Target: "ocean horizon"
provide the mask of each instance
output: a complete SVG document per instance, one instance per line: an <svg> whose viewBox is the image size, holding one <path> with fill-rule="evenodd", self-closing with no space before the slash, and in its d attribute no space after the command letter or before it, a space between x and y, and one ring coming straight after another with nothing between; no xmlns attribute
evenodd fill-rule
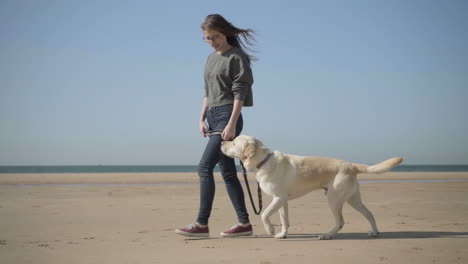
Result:
<svg viewBox="0 0 468 264"><path fill-rule="evenodd" d="M193 173L197 172L197 165L77 165L72 166L0 166L0 174L19 173ZM400 165L390 170L392 172L468 172L468 165ZM238 171L241 171L240 166L237 166ZM219 172L218 166L214 171Z"/></svg>

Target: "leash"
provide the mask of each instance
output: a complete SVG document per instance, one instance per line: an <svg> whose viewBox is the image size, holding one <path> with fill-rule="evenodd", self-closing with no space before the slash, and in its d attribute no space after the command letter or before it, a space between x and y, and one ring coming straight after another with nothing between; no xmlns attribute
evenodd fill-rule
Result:
<svg viewBox="0 0 468 264"><path fill-rule="evenodd" d="M208 130L210 131L204 131L206 135L210 137L214 135L221 135L222 133L222 131L214 131Z"/></svg>
<svg viewBox="0 0 468 264"><path fill-rule="evenodd" d="M250 200L254 211L256 215L259 215L261 213L262 209L262 192L259 184L257 181L257 190L259 203L259 207L258 211L253 200L252 194L250 189L247 177L247 172L242 162L242 161L239 160L243 171L244 181L245 179L245 184L247 188Z"/></svg>
<svg viewBox="0 0 468 264"><path fill-rule="evenodd" d="M258 211L257 209L254 202L248 181L247 174L247 172L241 160L239 160L241 167L243 171L244 181L247 188L252 207L256 215L260 215L261 212L263 207L262 202L262 192L259 184L257 180L257 191L259 203L259 207ZM211 131L205 131L205 133L209 136L217 135L221 135L223 131L213 131L209 130Z"/></svg>

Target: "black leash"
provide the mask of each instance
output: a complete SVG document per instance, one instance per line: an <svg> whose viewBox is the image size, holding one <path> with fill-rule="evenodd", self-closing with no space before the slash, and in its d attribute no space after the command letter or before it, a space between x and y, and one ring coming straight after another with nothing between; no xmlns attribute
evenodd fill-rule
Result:
<svg viewBox="0 0 468 264"><path fill-rule="evenodd" d="M247 176L247 172L241 160L238 161L240 161L241 169L242 167L245 183L245 184L247 188L250 200L254 211L256 215L259 215L261 213L262 209L262 192L259 184L257 180L257 189L259 204L259 210L257 210L257 209L253 200L253 199L248 181ZM205 131L206 135L210 136L210 137L214 135L221 135L222 131L216 131L208 130L210 131Z"/></svg>
<svg viewBox="0 0 468 264"><path fill-rule="evenodd" d="M259 204L259 209L258 211L253 200L247 177L247 172L242 162L242 161L239 160L242 168L245 182L245 184L247 188L251 203L254 211L256 215L259 215L261 213L262 209L262 192L259 184L257 181L257 189Z"/></svg>

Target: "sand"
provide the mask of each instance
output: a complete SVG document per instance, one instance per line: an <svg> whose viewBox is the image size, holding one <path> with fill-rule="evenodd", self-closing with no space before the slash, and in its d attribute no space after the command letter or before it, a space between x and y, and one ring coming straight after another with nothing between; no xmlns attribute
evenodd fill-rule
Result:
<svg viewBox="0 0 468 264"><path fill-rule="evenodd" d="M231 263L413 263L468 263L468 181L446 182L379 182L362 184L361 188L364 202L374 214L382 236L373 240L366 237L370 226L361 215L348 206L344 208L345 227L332 241L318 241L318 234L328 231L334 224L323 191L317 191L290 202L290 234L287 239L277 240L266 235L259 216L250 213L255 235L251 237L225 239L218 234L236 223L236 218L221 179L217 174L217 191L210 225L211 237L207 239L188 239L173 233L175 228L182 227L194 220L198 207L198 192L197 177L194 173L178 174L134 174L0 174L0 263ZM380 175L361 175L361 180L407 179L468 179L468 173L387 173ZM273 222L279 225L279 216L273 215ZM270 198L265 197L265 203L269 204Z"/></svg>

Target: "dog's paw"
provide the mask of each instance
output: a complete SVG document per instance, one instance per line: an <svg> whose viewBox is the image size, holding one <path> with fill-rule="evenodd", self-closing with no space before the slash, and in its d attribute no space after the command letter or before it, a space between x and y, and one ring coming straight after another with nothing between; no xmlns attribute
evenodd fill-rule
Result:
<svg viewBox="0 0 468 264"><path fill-rule="evenodd" d="M370 231L368 234L368 238L376 238L380 236L380 233L378 232L374 232Z"/></svg>
<svg viewBox="0 0 468 264"><path fill-rule="evenodd" d="M287 236L287 234L282 232L283 233L279 233L275 235L275 238L278 239L285 239Z"/></svg>
<svg viewBox="0 0 468 264"><path fill-rule="evenodd" d="M333 236L329 234L323 234L319 236L319 240L332 240L333 238Z"/></svg>

